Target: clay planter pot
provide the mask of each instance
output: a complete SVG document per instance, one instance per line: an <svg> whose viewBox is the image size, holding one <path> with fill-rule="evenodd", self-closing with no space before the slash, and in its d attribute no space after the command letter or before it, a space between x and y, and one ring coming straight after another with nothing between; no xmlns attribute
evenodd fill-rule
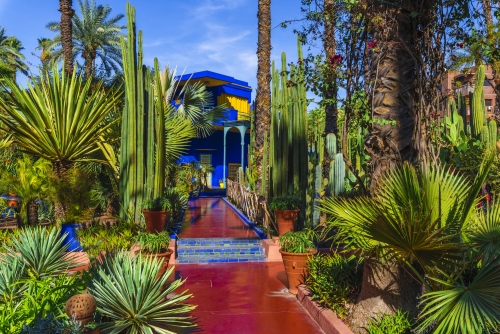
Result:
<svg viewBox="0 0 500 334"><path fill-rule="evenodd" d="M168 266L170 257L173 252L172 250L168 249L166 252L157 254L142 254L143 257L151 258L152 257L156 257L156 259L160 261L163 260L163 263L161 268L157 277L157 279L163 275L166 271Z"/></svg>
<svg viewBox="0 0 500 334"><path fill-rule="evenodd" d="M156 211L142 210L145 219L146 227L147 232L151 234L160 232L164 230L165 225L167 217L170 211Z"/></svg>
<svg viewBox="0 0 500 334"><path fill-rule="evenodd" d="M281 236L287 232L295 230L294 229L294 225L298 215L299 211L298 209L296 210L274 210L274 211L278 226L278 230L279 236Z"/></svg>
<svg viewBox="0 0 500 334"><path fill-rule="evenodd" d="M281 253L287 276L289 285L289 292L293 294L298 294L298 285L303 284L308 273L307 262L309 257L313 256L319 251L315 249L315 250L308 253L293 253L287 252L280 250L278 251Z"/></svg>

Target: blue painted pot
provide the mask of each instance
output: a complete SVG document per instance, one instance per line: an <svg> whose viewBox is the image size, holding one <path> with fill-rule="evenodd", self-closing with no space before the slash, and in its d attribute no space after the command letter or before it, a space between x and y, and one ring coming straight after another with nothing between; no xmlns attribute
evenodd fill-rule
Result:
<svg viewBox="0 0 500 334"><path fill-rule="evenodd" d="M77 231L81 226L81 224L62 224L61 227L61 237L63 237L66 233L66 237L64 238L63 245L69 245L68 251L83 251L83 250L80 243L78 238Z"/></svg>

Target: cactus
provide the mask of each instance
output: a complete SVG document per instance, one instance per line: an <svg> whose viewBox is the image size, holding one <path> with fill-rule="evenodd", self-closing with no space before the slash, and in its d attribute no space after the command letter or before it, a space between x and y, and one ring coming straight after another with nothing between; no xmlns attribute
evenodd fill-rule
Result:
<svg viewBox="0 0 500 334"><path fill-rule="evenodd" d="M487 148L490 143L489 138L489 132L488 127L484 126L481 128L480 139L480 140L483 146Z"/></svg>
<svg viewBox="0 0 500 334"><path fill-rule="evenodd" d="M128 3L126 8L128 32L127 43L122 35L121 44L125 82L125 105L122 118L120 170L121 218L126 220L130 214L135 221L140 221L142 201L144 197L159 197L164 194L165 182L166 141L165 134L165 112L167 108L164 96L166 87L163 83L169 72L161 73L157 59L154 60L154 71L151 75L151 69L143 65L142 36L142 30L136 36L135 23L135 8Z"/></svg>
<svg viewBox="0 0 500 334"><path fill-rule="evenodd" d="M335 134L331 133L328 133L326 137L326 145L327 151L330 156L331 159L333 159L335 154L337 153L337 140Z"/></svg>
<svg viewBox="0 0 500 334"><path fill-rule="evenodd" d="M485 68L483 64L478 67L474 92L470 94L470 98L469 102L471 110L470 114L471 118L472 132L473 136L478 137L481 135L482 130L482 126L485 125L486 120L486 116L483 87L485 78Z"/></svg>
<svg viewBox="0 0 500 334"><path fill-rule="evenodd" d="M308 156L306 91L303 78L302 45L298 37L299 66L291 65L288 69L286 59L286 54L282 53L282 64L281 71L276 71L274 61L272 67L272 99L270 141L271 147L270 162L271 170L270 174L269 191L270 197L283 196L290 194L297 195L301 198L301 205L298 223L301 229L306 217L306 191L308 187Z"/></svg>
<svg viewBox="0 0 500 334"><path fill-rule="evenodd" d="M334 163L335 171L334 175L335 179L334 190L333 194L336 196L345 191L345 184L346 168L342 153L339 153L335 155L335 165Z"/></svg>
<svg viewBox="0 0 500 334"><path fill-rule="evenodd" d="M498 140L498 136L497 123L493 120L492 120L488 123L489 135L489 143L488 147L491 149L494 149Z"/></svg>

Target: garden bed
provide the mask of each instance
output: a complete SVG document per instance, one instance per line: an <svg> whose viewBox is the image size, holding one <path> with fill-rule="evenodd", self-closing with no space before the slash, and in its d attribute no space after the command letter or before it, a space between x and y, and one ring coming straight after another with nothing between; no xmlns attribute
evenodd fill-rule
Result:
<svg viewBox="0 0 500 334"><path fill-rule="evenodd" d="M299 285L298 290L297 299L299 302L310 315L319 325L323 331L327 334L353 334L353 333L342 320L338 318L336 314L330 309L322 307L320 304L313 300L311 296L312 294L305 285Z"/></svg>

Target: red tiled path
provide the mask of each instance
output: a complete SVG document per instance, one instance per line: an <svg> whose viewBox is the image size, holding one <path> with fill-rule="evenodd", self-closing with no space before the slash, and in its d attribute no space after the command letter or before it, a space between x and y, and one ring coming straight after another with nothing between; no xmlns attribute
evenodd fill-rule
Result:
<svg viewBox="0 0 500 334"><path fill-rule="evenodd" d="M175 269L177 278L187 278L186 284L179 288L179 292L188 289L193 296L188 302L199 306L191 313L198 325L197 329L173 330L179 333L199 333L274 334L317 334L324 333L315 322L298 302L295 296L287 292L287 282L283 264L279 262L267 263L211 264L200 265L194 264L177 265Z"/></svg>
<svg viewBox="0 0 500 334"><path fill-rule="evenodd" d="M188 206L183 223L180 230L180 238L186 238L259 238L224 201L220 198L197 198L199 199L189 201Z"/></svg>

